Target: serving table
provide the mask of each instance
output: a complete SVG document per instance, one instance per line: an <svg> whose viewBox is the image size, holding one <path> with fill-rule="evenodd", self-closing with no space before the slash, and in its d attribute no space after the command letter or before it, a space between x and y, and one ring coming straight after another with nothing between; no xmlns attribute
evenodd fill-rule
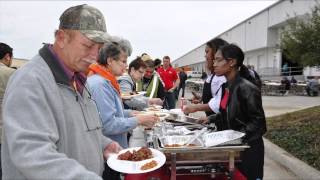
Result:
<svg viewBox="0 0 320 180"><path fill-rule="evenodd" d="M226 175L229 179L233 179L234 175L235 166L235 162L239 162L240 152L250 147L246 145L230 145L210 147L201 147L179 148L170 148L162 147L157 138L154 134L152 130L145 130L141 127L134 129L134 130L129 142L129 147L146 146L151 147L159 150L165 154L166 158L166 166L170 172L170 180L176 180L178 176L187 176L204 175L208 175L213 178L219 175Z"/></svg>

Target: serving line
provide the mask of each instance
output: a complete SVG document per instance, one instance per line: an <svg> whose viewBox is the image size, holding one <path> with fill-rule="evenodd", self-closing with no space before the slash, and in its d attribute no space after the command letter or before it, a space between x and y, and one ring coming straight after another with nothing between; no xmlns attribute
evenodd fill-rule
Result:
<svg viewBox="0 0 320 180"><path fill-rule="evenodd" d="M132 137L130 138L129 145L130 147L137 146L145 146L152 147L164 153L166 157L166 163L169 168L171 173L170 180L176 180L176 176L183 175L176 171L181 167L184 167L192 165L199 165L199 163L202 167L206 167L209 165L218 165L213 167L215 168L222 164L228 164L227 171L228 176L232 179L234 171L235 162L239 161L240 152L245 150L245 149L250 147L246 145L218 146L212 147L199 147L185 148L181 147L177 148L166 148L161 146L156 136L154 136L153 131L145 131L142 127L134 129ZM191 169L187 175L204 174L211 174L213 177L217 172L212 170L206 171L202 170L196 173ZM152 139L146 138L148 133L152 133Z"/></svg>

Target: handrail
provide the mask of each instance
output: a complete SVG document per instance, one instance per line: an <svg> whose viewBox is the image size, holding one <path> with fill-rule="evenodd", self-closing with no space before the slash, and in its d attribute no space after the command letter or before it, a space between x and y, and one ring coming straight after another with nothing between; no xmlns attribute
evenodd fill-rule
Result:
<svg viewBox="0 0 320 180"><path fill-rule="evenodd" d="M285 68L281 68L281 75L287 76L291 76L293 74L301 74L302 76L303 72L303 67L289 67Z"/></svg>
<svg viewBox="0 0 320 180"><path fill-rule="evenodd" d="M260 76L286 76L299 75L303 75L303 67L289 67L284 69L282 68L268 67L264 67L266 68L259 68L257 71Z"/></svg>

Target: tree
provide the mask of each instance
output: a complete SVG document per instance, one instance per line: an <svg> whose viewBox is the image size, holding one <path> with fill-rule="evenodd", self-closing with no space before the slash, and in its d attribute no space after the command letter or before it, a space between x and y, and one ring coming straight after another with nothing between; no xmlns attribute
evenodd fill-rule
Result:
<svg viewBox="0 0 320 180"><path fill-rule="evenodd" d="M306 19L302 19L296 16L295 18L288 20L288 29L284 30L282 34L281 44L281 48L286 56L292 60L304 66L320 66L320 5L316 5L312 10L311 14L307 15Z"/></svg>

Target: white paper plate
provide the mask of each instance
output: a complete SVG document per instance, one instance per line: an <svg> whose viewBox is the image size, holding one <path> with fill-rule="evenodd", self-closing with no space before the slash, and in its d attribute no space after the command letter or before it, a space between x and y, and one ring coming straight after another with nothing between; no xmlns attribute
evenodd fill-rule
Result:
<svg viewBox="0 0 320 180"><path fill-rule="evenodd" d="M170 116L170 114L165 112L156 112L155 114L161 119L159 120L163 120L169 116Z"/></svg>
<svg viewBox="0 0 320 180"><path fill-rule="evenodd" d="M147 111L150 112L160 112L162 107L158 108L160 107L149 107L144 109Z"/></svg>
<svg viewBox="0 0 320 180"><path fill-rule="evenodd" d="M170 116L170 114L166 112L158 111L141 111L137 113L139 114L137 115L144 115L153 114L157 115L160 119L163 119L169 116Z"/></svg>
<svg viewBox="0 0 320 180"><path fill-rule="evenodd" d="M144 95L148 92L144 91L141 91L137 93L140 95Z"/></svg>
<svg viewBox="0 0 320 180"><path fill-rule="evenodd" d="M121 98L125 100L130 99L134 97L141 96L139 94L136 94L132 95L121 95Z"/></svg>
<svg viewBox="0 0 320 180"><path fill-rule="evenodd" d="M177 109L170 109L169 112L172 113L180 115L180 114L184 114L182 110L179 108Z"/></svg>
<svg viewBox="0 0 320 180"><path fill-rule="evenodd" d="M139 174L153 171L163 166L166 160L166 159L165 155L161 152L155 149L151 148L149 148L152 152L153 158L141 161L134 161L118 160L118 155L124 153L129 150L131 152L134 150L138 150L142 147L132 147L134 148L130 148L122 150L117 154L113 154L108 158L107 163L110 168L116 171L124 173L133 174ZM157 161L157 166L154 167L150 169L144 170L139 169L145 164L152 161L153 160Z"/></svg>
<svg viewBox="0 0 320 180"><path fill-rule="evenodd" d="M128 94L121 94L121 98L126 100L129 99L134 98L132 97L142 96L147 93L144 91L140 91L142 92L137 92L137 94L130 95Z"/></svg>

